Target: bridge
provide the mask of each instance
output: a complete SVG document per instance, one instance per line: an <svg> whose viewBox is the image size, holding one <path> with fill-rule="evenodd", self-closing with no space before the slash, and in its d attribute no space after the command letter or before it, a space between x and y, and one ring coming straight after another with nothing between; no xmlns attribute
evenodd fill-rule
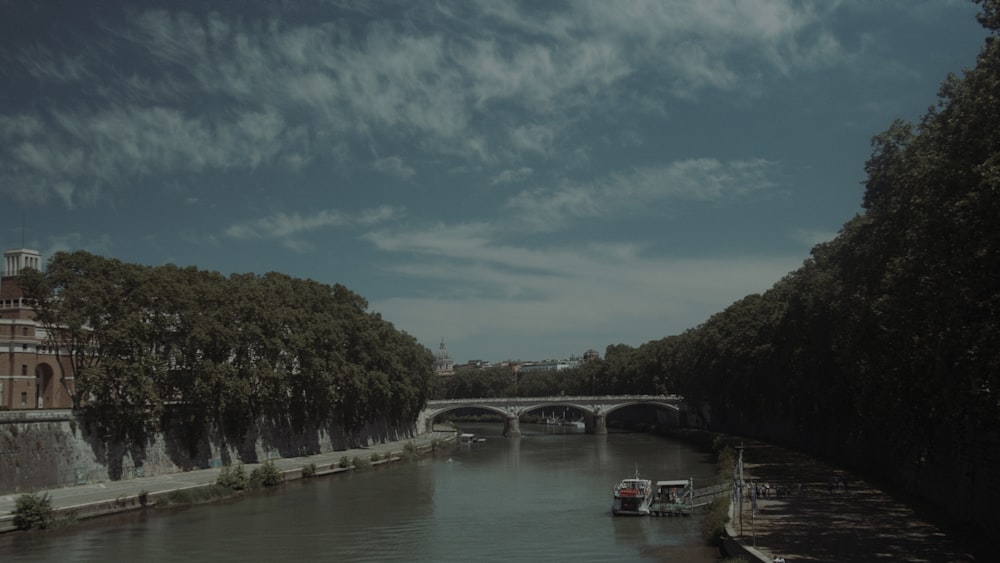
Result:
<svg viewBox="0 0 1000 563"><path fill-rule="evenodd" d="M661 409L668 415L675 426L681 426L681 414L687 411L683 397L676 395L623 395L621 396L572 396L492 398L437 400L429 400L417 420L418 432L428 432L432 430L434 420L439 416L458 409L476 408L504 416L504 435L510 437L520 436L520 416L537 410L572 408L582 413L585 423L586 432L593 434L607 434L606 416L619 409L635 405L647 405Z"/></svg>

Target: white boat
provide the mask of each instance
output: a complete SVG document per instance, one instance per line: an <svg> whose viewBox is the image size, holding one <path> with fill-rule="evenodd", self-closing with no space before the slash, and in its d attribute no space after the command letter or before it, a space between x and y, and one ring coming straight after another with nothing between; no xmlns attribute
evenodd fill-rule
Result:
<svg viewBox="0 0 1000 563"><path fill-rule="evenodd" d="M543 411L543 423L546 425L560 425L562 419L554 415L550 416L545 416Z"/></svg>
<svg viewBox="0 0 1000 563"><path fill-rule="evenodd" d="M614 498L611 512L615 515L648 515L651 511L651 507L654 497L653 484L651 480L640 478L637 472L634 477L625 478L613 488Z"/></svg>
<svg viewBox="0 0 1000 563"><path fill-rule="evenodd" d="M561 424L565 426L581 429L585 429L585 421L582 419L572 420L564 419Z"/></svg>
<svg viewBox="0 0 1000 563"><path fill-rule="evenodd" d="M460 445L471 445L476 443L477 438L475 434L467 433L463 433L458 436L458 441Z"/></svg>

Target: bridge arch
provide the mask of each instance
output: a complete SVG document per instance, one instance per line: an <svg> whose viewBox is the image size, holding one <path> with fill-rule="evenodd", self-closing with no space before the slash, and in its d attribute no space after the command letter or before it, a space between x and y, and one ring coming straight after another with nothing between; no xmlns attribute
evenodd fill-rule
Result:
<svg viewBox="0 0 1000 563"><path fill-rule="evenodd" d="M668 420L663 421L676 426L681 425L681 414L685 410L683 397L672 395L628 395L626 396L520 397L441 400L428 401L417 422L418 433L428 432L433 429L433 421L439 416L455 410L466 408L475 408L498 414L505 417L505 435L520 436L519 419L521 415L545 409L570 408L584 414L588 433L606 434L605 420L607 415L624 408L639 405L656 407L658 412L667 413Z"/></svg>

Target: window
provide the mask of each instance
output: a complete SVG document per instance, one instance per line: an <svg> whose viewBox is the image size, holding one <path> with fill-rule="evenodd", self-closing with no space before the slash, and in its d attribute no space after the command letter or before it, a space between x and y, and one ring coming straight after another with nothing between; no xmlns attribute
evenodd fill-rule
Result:
<svg viewBox="0 0 1000 563"><path fill-rule="evenodd" d="M24 376L28 375L28 367L26 364L22 364L21 369L21 375Z"/></svg>
<svg viewBox="0 0 1000 563"><path fill-rule="evenodd" d="M27 404L27 392L21 392L21 406L26 406Z"/></svg>

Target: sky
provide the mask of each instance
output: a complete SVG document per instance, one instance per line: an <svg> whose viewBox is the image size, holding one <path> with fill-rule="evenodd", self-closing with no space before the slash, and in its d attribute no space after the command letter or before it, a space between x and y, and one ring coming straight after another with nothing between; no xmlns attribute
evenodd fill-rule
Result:
<svg viewBox="0 0 1000 563"><path fill-rule="evenodd" d="M443 338L455 362L560 359L622 343L634 346L693 328L745 295L765 291L807 259L813 245L831 239L859 211L871 138L899 118L916 121L935 101L946 74L972 67L986 34L975 20L976 4L965 0L781 0L363 1L80 2L0 0L0 246L38 249L46 259L59 250L81 250L150 267L170 263L229 274L278 272L347 287L369 300L369 307L435 352Z"/></svg>

